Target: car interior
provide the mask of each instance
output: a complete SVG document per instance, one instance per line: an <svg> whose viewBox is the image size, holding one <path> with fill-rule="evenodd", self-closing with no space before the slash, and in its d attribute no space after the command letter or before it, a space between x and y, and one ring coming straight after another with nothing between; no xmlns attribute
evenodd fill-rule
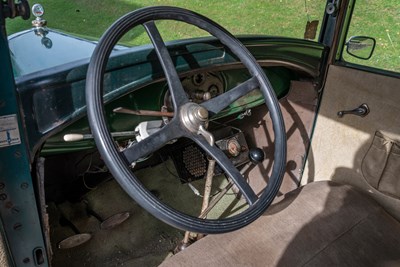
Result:
<svg viewBox="0 0 400 267"><path fill-rule="evenodd" d="M357 8L366 1L328 1L322 23L325 29L319 42L281 37L235 36L208 17L180 7L164 6L145 7L128 13L113 23L97 42L88 42L45 27L42 6L33 6L32 12L37 15L33 29L2 40L1 54L10 58L10 87L15 93L14 112L1 102L7 89L0 96L0 132L7 132L7 144L1 144L0 208L2 232L0 263L4 266L340 266L400 266L400 104L400 57L391 59L395 65L388 69L376 68L363 64L381 49L379 41L362 33L354 37L358 26L349 18L359 16ZM35 37L39 47L60 54L58 42L66 42L71 47L87 46L87 51L59 66L42 67L38 54L26 55L25 62L16 56L26 49L21 39ZM207 37L165 42L159 27L161 20L176 21L194 26L208 33ZM22 156L10 149L25 145L29 182L6 173L6 158L16 160ZM126 47L118 42L127 33L139 25L152 43L134 47ZM15 125L11 113L20 114L17 147L12 143L10 125ZM398 49L400 36L389 38L392 45L390 49ZM398 16L391 31L400 31ZM25 66L28 57L34 64ZM359 58L351 62L352 53ZM7 73L0 76L4 82Z"/></svg>

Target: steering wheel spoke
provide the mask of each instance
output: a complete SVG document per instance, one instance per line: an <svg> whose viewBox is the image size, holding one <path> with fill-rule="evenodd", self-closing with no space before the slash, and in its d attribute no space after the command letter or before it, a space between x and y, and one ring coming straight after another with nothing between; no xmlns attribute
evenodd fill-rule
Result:
<svg viewBox="0 0 400 267"><path fill-rule="evenodd" d="M153 20L148 22L142 23L155 49L157 55L164 71L170 90L171 95L174 103L174 109L177 110L181 106L189 101L181 83L173 62L170 55L160 34Z"/></svg>
<svg viewBox="0 0 400 267"><path fill-rule="evenodd" d="M181 132L182 132L175 122L176 121L172 121L166 125L158 131L152 134L146 138L126 149L122 153L126 159L129 164L130 164L140 159L149 155L155 151L159 149L172 140L178 138L182 136Z"/></svg>
<svg viewBox="0 0 400 267"><path fill-rule="evenodd" d="M257 202L258 198L254 191L246 181L242 175L238 170L228 158L220 149L215 146L211 146L206 139L197 135L191 135L190 138L194 141L201 147L210 155L212 156L219 165L226 173L232 180L237 187L243 195L250 206L254 205Z"/></svg>
<svg viewBox="0 0 400 267"><path fill-rule="evenodd" d="M204 107L213 115L217 114L219 112L225 108L230 104L258 87L259 85L258 81L256 77L253 77L240 84L228 91L201 104Z"/></svg>

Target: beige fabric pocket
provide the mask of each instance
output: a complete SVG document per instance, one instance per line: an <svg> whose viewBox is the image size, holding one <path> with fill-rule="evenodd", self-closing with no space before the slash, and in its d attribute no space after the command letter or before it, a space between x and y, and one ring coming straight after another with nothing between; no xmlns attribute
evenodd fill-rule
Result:
<svg viewBox="0 0 400 267"><path fill-rule="evenodd" d="M373 141L362 162L361 169L364 177L368 183L379 191L393 197L400 198L400 143L383 136L380 132L376 132Z"/></svg>

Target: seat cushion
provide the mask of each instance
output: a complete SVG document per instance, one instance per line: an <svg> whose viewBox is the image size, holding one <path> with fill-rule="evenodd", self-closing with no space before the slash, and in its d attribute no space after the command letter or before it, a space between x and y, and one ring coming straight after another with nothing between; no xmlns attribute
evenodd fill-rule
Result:
<svg viewBox="0 0 400 267"><path fill-rule="evenodd" d="M400 266L400 223L394 219L367 195L349 186L324 181L312 183L289 193L279 198L267 211L264 215L248 226L237 231L224 234L207 236L186 249L163 262L160 266L300 266Z"/></svg>

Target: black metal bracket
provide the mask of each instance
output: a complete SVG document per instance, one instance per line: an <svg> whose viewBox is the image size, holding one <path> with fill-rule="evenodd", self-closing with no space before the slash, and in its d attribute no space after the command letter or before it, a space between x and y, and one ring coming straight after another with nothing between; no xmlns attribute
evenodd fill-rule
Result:
<svg viewBox="0 0 400 267"><path fill-rule="evenodd" d="M14 18L20 16L25 20L29 19L30 15L30 9L27 0L18 0L20 1L16 2L13 0L6 0L8 1L1 0L1 4L2 16L4 19L7 18Z"/></svg>

